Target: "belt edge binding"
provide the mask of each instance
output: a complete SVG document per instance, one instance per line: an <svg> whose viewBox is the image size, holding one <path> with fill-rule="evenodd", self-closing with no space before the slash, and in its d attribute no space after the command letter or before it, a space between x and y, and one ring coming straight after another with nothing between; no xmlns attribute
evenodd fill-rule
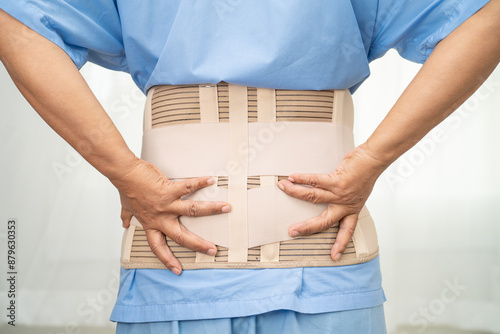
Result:
<svg viewBox="0 0 500 334"><path fill-rule="evenodd" d="M308 267L329 267L349 265L364 263L373 260L379 253L379 246L375 251L370 254L360 257L348 259L341 259L335 263L333 260L327 261L293 261L271 262L204 262L182 263L182 268L186 270L205 269L260 269ZM133 263L121 260L120 262L123 269L167 269L167 267L160 262L149 262Z"/></svg>

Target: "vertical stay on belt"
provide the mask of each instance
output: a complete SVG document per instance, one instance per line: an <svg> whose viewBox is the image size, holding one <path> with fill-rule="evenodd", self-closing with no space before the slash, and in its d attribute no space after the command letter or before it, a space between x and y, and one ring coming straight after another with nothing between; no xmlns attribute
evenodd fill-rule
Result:
<svg viewBox="0 0 500 334"><path fill-rule="evenodd" d="M345 91L335 90L334 93L333 101L332 118L332 122L336 124L342 124L343 122L343 108Z"/></svg>
<svg viewBox="0 0 500 334"><path fill-rule="evenodd" d="M258 122L276 122L276 93L274 89L257 88L257 100ZM275 262L279 261L280 242L273 243L261 246L261 251L260 262ZM260 175L260 187L276 186L277 182L277 177L272 175Z"/></svg>
<svg viewBox="0 0 500 334"><path fill-rule="evenodd" d="M212 123L219 122L218 102L217 91L217 85L204 84L199 86L199 93L200 113L201 123Z"/></svg>
<svg viewBox="0 0 500 334"><path fill-rule="evenodd" d="M344 126L342 137L343 137L343 151L346 153L350 151L354 148L353 126L354 120L354 108L352 98L352 96L347 88L343 90L334 90L334 97L332 115L332 122Z"/></svg>
<svg viewBox="0 0 500 334"><path fill-rule="evenodd" d="M199 99L200 115L201 123L214 123L219 122L218 102L217 93L217 85L203 84L199 86ZM195 262L215 262L215 255L213 256L198 252L196 252L196 257ZM217 187L217 179L215 176L214 181L215 181L212 187Z"/></svg>
<svg viewBox="0 0 500 334"><path fill-rule="evenodd" d="M279 260L280 246L280 242L270 243L272 244L261 245L261 251L260 262L278 262ZM277 176L260 176L260 187L272 186L276 187L277 181Z"/></svg>
<svg viewBox="0 0 500 334"><path fill-rule="evenodd" d="M334 123L343 125L349 129L349 131L344 130L343 137L343 146L346 153L350 151L354 146L354 142L352 130L353 128L354 114L352 99L352 97L348 89L343 90L335 90L334 94L334 98L332 118L332 122ZM365 235L364 233L362 224L359 224L359 216L358 218L358 223L353 234L352 239L357 256L365 256L369 253Z"/></svg>
<svg viewBox="0 0 500 334"><path fill-rule="evenodd" d="M137 224L140 228L142 226L137 220L135 217L132 217L130 226L126 229L122 239L121 260L123 262L130 262L131 252L134 234L136 229Z"/></svg>
<svg viewBox="0 0 500 334"><path fill-rule="evenodd" d="M276 122L276 94L274 89L257 88L257 104L258 118L258 122Z"/></svg>
<svg viewBox="0 0 500 334"><path fill-rule="evenodd" d="M229 233L228 262L247 262L248 252L248 234L247 193L248 159L248 104L247 87L229 84L228 88L229 102L229 136L230 140L228 172L229 177L228 188L228 201L231 206L231 210L228 214L229 226Z"/></svg>
<svg viewBox="0 0 500 334"><path fill-rule="evenodd" d="M147 97L145 106L143 127L144 132L145 132L152 129L152 100L154 93L156 89L156 86L154 86L149 89L147 93Z"/></svg>

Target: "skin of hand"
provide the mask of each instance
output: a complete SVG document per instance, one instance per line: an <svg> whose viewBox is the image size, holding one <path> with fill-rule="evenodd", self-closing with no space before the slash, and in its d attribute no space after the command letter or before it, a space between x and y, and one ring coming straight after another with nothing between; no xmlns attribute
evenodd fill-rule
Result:
<svg viewBox="0 0 500 334"><path fill-rule="evenodd" d="M215 245L202 239L189 231L179 221L179 216L202 216L229 212L230 208L226 202L215 202L182 200L181 197L199 189L213 184L214 180L210 177L193 178L175 182L170 180L153 164L140 160L136 168L125 177L110 180L119 191L122 205L121 217L125 228L129 227L132 216L136 217L145 230L148 242L153 253L173 272L178 275L181 273L181 265L169 249L166 243L165 234L176 243L193 250L214 256L217 250Z"/></svg>
<svg viewBox="0 0 500 334"><path fill-rule="evenodd" d="M447 117L472 95L493 71L500 61L500 0L492 0L438 44L419 72L378 127L366 142L349 152L333 173L327 174L291 174L289 179L280 181L277 186L290 196L315 203L328 203L327 209L318 216L291 226L288 232L293 237L318 233L339 223L339 232L331 252L332 259L337 261L347 246L355 230L359 213L369 196L378 177L388 166L425 136L428 132Z"/></svg>
<svg viewBox="0 0 500 334"><path fill-rule="evenodd" d="M112 182L119 191L123 207L122 212L123 225L127 227L133 214L145 228L148 241L155 255L171 270L178 275L183 269L166 245L165 234L181 245L202 253L215 254L217 248L213 243L203 240L186 230L178 221L179 215L201 216L228 212L230 208L227 202L196 202L180 200L181 196L211 184L211 177L205 177L182 180L175 183L168 179L154 166L136 157L130 150L111 120L95 97L70 57L56 45L30 29L0 9L0 58L14 82L24 96L42 118L92 165Z"/></svg>
<svg viewBox="0 0 500 334"><path fill-rule="evenodd" d="M359 213L369 196L379 175L384 171L377 161L368 155L361 145L348 153L343 160L337 167L335 171L328 174L291 174L287 180L283 180L278 183L278 187L290 196L314 203L328 203L327 209L317 216L300 223L292 225L289 229L289 236L294 237L312 234L326 230L335 225L339 224L339 229L336 241L331 250L332 259L337 262L350 240L356 227Z"/></svg>

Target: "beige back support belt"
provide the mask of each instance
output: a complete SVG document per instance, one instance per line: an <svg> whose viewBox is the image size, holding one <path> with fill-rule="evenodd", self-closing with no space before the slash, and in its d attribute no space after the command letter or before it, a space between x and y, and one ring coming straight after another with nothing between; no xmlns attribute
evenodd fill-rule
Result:
<svg viewBox="0 0 500 334"><path fill-rule="evenodd" d="M274 268L347 265L369 261L378 254L378 244L374 224L366 207L362 210L352 239L339 261L334 262L329 255L338 231L338 226L310 236L291 238L287 233L289 226L318 215L326 208L326 204L314 204L288 196L276 186L277 182L291 173L329 173L340 163L346 153L354 147L352 128L353 124L353 106L349 90L305 91L280 90L246 87L224 83L214 84L174 86L156 86L149 90L146 104L142 158L155 164L169 179L176 180L201 176L213 176L215 184L184 197L191 200L228 201L232 206L231 213L199 217L180 216L180 222L197 235L216 244L218 249L216 257L201 254L180 246L167 237L167 244L185 269L222 268ZM151 251L140 223L133 217L130 228L126 229L123 238L121 263L123 268L166 268Z"/></svg>

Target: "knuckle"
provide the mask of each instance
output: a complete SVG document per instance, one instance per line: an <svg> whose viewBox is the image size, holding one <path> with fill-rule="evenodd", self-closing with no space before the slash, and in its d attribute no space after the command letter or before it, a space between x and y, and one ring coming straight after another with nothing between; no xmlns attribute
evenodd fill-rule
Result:
<svg viewBox="0 0 500 334"><path fill-rule="evenodd" d="M309 182L311 186L316 187L318 186L318 180L317 176L311 176L310 178L310 182Z"/></svg>
<svg viewBox="0 0 500 334"><path fill-rule="evenodd" d="M344 195L347 194L349 185L348 181L342 178L340 178L336 183L336 188L337 192L339 192Z"/></svg>
<svg viewBox="0 0 500 334"><path fill-rule="evenodd" d="M151 205L151 209L155 212L157 213L165 211L164 210L164 205L161 200L156 200L151 202L153 203L149 204Z"/></svg>
<svg viewBox="0 0 500 334"><path fill-rule="evenodd" d="M309 202L313 203L317 203L319 199L315 192L311 190L308 190L304 195L304 199Z"/></svg>
<svg viewBox="0 0 500 334"><path fill-rule="evenodd" d="M324 221L322 223L322 229L323 231L328 229L331 228L336 225L337 222L333 221L332 221L329 219L324 219Z"/></svg>
<svg viewBox="0 0 500 334"><path fill-rule="evenodd" d="M347 229L347 234L348 232L349 236L352 236L354 234L355 228L354 226L349 226Z"/></svg>
<svg viewBox="0 0 500 334"><path fill-rule="evenodd" d="M181 245L183 244L184 238L183 234L180 230L178 231L177 231L171 235L171 238L176 244Z"/></svg>
<svg viewBox="0 0 500 334"><path fill-rule="evenodd" d="M190 193L194 191L195 189L194 184L191 182L186 182L184 186L185 187L185 191L188 193Z"/></svg>
<svg viewBox="0 0 500 334"><path fill-rule="evenodd" d="M353 226L344 226L344 228L342 229L350 238L354 233L355 227ZM343 244L345 243L344 241ZM348 243L348 240L347 241Z"/></svg>
<svg viewBox="0 0 500 334"><path fill-rule="evenodd" d="M300 231L300 235L303 236L307 236L311 234L312 234L311 229L308 227L303 227L303 228L298 231Z"/></svg>
<svg viewBox="0 0 500 334"><path fill-rule="evenodd" d="M313 226L307 225L305 225L301 230L301 234L304 235L310 235L314 233L315 233L315 232L312 227Z"/></svg>
<svg viewBox="0 0 500 334"><path fill-rule="evenodd" d="M161 182L163 186L170 187L174 185L175 183L175 182L169 179L165 178L163 178Z"/></svg>
<svg viewBox="0 0 500 334"><path fill-rule="evenodd" d="M326 229L328 229L333 227L337 225L338 223L339 222L335 221L326 220L324 223L325 230Z"/></svg>
<svg viewBox="0 0 500 334"><path fill-rule="evenodd" d="M150 242L149 244L150 248L153 253L153 254L158 255L161 247L161 245L155 242Z"/></svg>
<svg viewBox="0 0 500 334"><path fill-rule="evenodd" d="M171 180L164 178L163 178L159 180L160 188L163 192L164 191L169 188L173 185L173 182Z"/></svg>
<svg viewBox="0 0 500 334"><path fill-rule="evenodd" d="M206 249L201 245L197 243L195 244L190 248L193 250L197 252L204 253L205 253Z"/></svg>
<svg viewBox="0 0 500 334"><path fill-rule="evenodd" d="M331 221L329 225L330 228L336 227L337 229L339 225L339 222L337 221Z"/></svg>
<svg viewBox="0 0 500 334"><path fill-rule="evenodd" d="M197 203L192 203L189 205L188 212L189 216L195 217L199 215L199 210L196 204Z"/></svg>

